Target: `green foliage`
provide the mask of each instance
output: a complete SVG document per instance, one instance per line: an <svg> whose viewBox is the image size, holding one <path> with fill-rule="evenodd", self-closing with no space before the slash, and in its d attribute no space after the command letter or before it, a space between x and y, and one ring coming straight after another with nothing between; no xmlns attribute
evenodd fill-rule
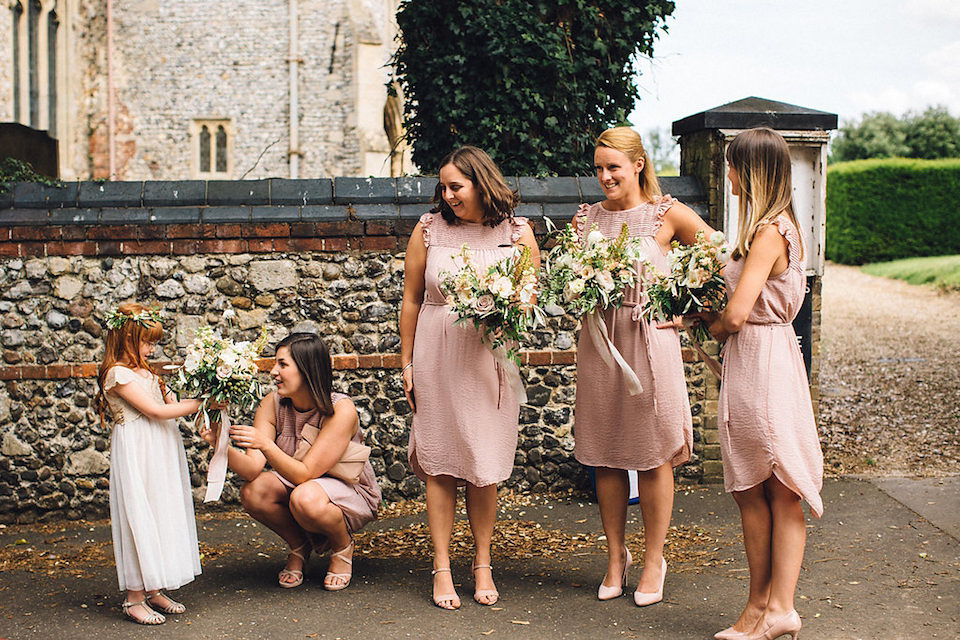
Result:
<svg viewBox="0 0 960 640"><path fill-rule="evenodd" d="M679 149L676 139L672 138L668 128L649 129L643 137L644 148L653 163L657 176L674 176L679 175Z"/></svg>
<svg viewBox="0 0 960 640"><path fill-rule="evenodd" d="M0 193L4 193L11 189L14 183L23 182L28 182L41 183L50 186L59 186L60 182L40 174L35 171L30 163L9 157L4 157L0 162Z"/></svg>
<svg viewBox="0 0 960 640"><path fill-rule="evenodd" d="M595 137L608 126L623 122L638 97L634 59L638 53L650 55L658 30L675 6L670 0L637 0L632 2L588 0L403 0L396 16L403 37L394 59L395 77L405 97L404 124L413 148L413 161L425 171L435 171L444 156L459 145L472 144L485 149L508 175L591 174L590 155Z"/></svg>
<svg viewBox="0 0 960 640"><path fill-rule="evenodd" d="M930 284L942 289L960 291L960 255L940 256L911 258L879 263L874 263L863 266L863 271L872 275L903 280L911 284L921 285Z"/></svg>
<svg viewBox="0 0 960 640"><path fill-rule="evenodd" d="M830 160L837 162L874 158L905 157L931 159L960 157L960 119L952 117L945 107L930 107L920 114L905 114L901 119L887 112L866 113L859 122L843 124L832 144Z"/></svg>
<svg viewBox="0 0 960 640"><path fill-rule="evenodd" d="M927 109L923 114L911 118L908 122L905 141L910 150L909 157L931 159L960 157L960 118L953 118L946 109L941 107Z"/></svg>
<svg viewBox="0 0 960 640"><path fill-rule="evenodd" d="M846 264L859 264L920 256L934 256L960 253L960 210L957 205L960 200L960 159L930 160L895 159L874 159L831 165L828 171L826 206L826 258Z"/></svg>

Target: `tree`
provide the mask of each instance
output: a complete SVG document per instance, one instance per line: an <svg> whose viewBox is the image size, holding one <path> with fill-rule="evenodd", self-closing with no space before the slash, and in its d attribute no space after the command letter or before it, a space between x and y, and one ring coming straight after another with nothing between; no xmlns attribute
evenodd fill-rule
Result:
<svg viewBox="0 0 960 640"><path fill-rule="evenodd" d="M648 156L653 163L657 175L678 175L678 169L679 161L677 140L670 135L669 129L664 128L649 129L643 137L643 144Z"/></svg>
<svg viewBox="0 0 960 640"><path fill-rule="evenodd" d="M472 0L402 0L397 16L402 39L394 60L396 78L405 99L404 123L416 165L433 172L443 157L455 147L471 143L488 151L507 175L584 174L591 173L593 140L605 128L624 119L638 99L634 58L639 52L650 56L658 30L675 5L669 0Z"/></svg>
<svg viewBox="0 0 960 640"><path fill-rule="evenodd" d="M840 129L832 145L831 162L871 158L904 157L929 159L960 157L960 119L952 117L944 106L927 108L923 113L917 114L908 113L899 118L888 112L865 113L860 122L845 123Z"/></svg>
<svg viewBox="0 0 960 640"><path fill-rule="evenodd" d="M960 119L952 117L944 106L927 108L922 114L909 117L907 121L905 143L909 149L909 157L931 159L954 157L960 157Z"/></svg>
<svg viewBox="0 0 960 640"><path fill-rule="evenodd" d="M832 145L831 160L835 162L870 158L903 157L908 156L909 148L906 144L906 127L904 122L888 112L874 112L865 114L859 123L847 123L841 127Z"/></svg>

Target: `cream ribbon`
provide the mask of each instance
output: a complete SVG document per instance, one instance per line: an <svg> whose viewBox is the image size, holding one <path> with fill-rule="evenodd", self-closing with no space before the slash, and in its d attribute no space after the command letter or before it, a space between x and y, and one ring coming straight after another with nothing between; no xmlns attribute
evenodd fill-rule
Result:
<svg viewBox="0 0 960 640"><path fill-rule="evenodd" d="M610 339L601 311L598 309L583 317L583 325L587 330L592 340L597 346L598 353L603 361L611 368L618 364L623 373L628 392L633 396L643 392L643 388L641 382L632 368L625 360Z"/></svg>
<svg viewBox="0 0 960 640"><path fill-rule="evenodd" d="M511 388L521 404L528 402L525 387L521 378L519 368L516 363L509 358L507 351L503 344L492 350L493 357L504 373L507 385Z"/></svg>
<svg viewBox="0 0 960 640"><path fill-rule="evenodd" d="M207 481L207 487L204 502L216 501L220 499L225 481L228 454L230 421L227 409L220 409L220 429L213 455L208 466ZM203 410L204 420L209 429L209 419Z"/></svg>

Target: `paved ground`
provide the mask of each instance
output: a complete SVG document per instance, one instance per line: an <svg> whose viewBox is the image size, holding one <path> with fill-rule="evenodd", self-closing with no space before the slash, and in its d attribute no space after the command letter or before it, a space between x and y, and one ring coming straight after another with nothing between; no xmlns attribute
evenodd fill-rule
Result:
<svg viewBox="0 0 960 640"><path fill-rule="evenodd" d="M284 553L273 535L243 516L201 520L200 539L206 553L203 575L175 594L190 608L185 616L173 617L161 628L140 627L121 618L107 522L81 523L57 527L8 526L0 530L0 545L6 557L18 550L37 559L34 573L17 567L0 572L0 638L315 638L666 638L707 638L730 623L745 597L747 576L734 501L714 485L678 491L664 603L638 610L627 597L601 604L594 595L605 566L603 550L595 538L600 529L596 504L565 498L541 500L542 504L506 509L501 530L524 536L549 532L528 557L496 557L496 576L503 599L498 607L484 608L470 601L469 549L455 559L454 570L464 604L460 612L442 612L429 602L429 556L412 552L392 559L385 545L394 533L423 526L424 514L380 521L368 532L357 558L355 581L345 592L327 593L320 586L326 561L314 562L301 589L283 590L274 581ZM803 638L960 638L960 479L826 479L823 495L827 511L821 521L810 520L807 552L796 605L803 618Z"/></svg>

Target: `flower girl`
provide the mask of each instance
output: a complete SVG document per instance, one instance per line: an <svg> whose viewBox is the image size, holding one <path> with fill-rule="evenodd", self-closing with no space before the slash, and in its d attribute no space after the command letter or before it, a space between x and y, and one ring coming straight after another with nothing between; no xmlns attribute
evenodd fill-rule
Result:
<svg viewBox="0 0 960 640"><path fill-rule="evenodd" d="M107 408L112 419L110 479L110 507L114 550L120 590L126 590L126 599L122 606L125 615L139 624L157 625L166 621L162 613L183 614L185 607L169 598L161 589L175 589L191 581L201 572L193 504L183 443L175 418L198 411L199 400L175 400L146 362L162 334L159 312L136 303L127 303L112 310L106 320L108 329L104 359L99 368L97 403L102 423Z"/></svg>

